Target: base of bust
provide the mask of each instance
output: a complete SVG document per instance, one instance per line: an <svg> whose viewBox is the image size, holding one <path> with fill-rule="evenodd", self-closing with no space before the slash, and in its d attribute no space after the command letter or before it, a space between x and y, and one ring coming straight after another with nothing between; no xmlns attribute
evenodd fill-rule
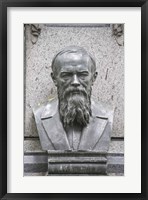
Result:
<svg viewBox="0 0 148 200"><path fill-rule="evenodd" d="M89 151L48 151L48 176L53 175L107 175L107 154L103 152Z"/></svg>

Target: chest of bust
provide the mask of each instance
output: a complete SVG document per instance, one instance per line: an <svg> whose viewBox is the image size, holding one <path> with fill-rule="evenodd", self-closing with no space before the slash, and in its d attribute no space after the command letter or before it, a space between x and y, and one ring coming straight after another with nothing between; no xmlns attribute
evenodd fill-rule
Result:
<svg viewBox="0 0 148 200"><path fill-rule="evenodd" d="M81 142L82 128L80 126L72 125L74 126L68 127L65 129L69 143L70 146L72 150L77 150L79 148L80 140Z"/></svg>

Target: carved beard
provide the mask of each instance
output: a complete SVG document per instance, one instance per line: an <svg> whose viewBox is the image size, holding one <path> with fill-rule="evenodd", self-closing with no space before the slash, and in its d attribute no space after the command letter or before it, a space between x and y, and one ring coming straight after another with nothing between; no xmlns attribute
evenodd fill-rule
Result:
<svg viewBox="0 0 148 200"><path fill-rule="evenodd" d="M84 88L78 88L80 89L70 87L66 89L65 92L61 91L58 92L59 98L59 110L61 119L63 123L64 127L75 124L83 127L87 125L89 123L89 119L91 115L91 100L90 102L91 91L89 91L89 95Z"/></svg>

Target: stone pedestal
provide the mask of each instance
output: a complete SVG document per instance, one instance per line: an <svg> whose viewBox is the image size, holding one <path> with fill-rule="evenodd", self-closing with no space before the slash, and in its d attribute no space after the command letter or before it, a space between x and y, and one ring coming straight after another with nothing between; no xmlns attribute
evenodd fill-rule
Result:
<svg viewBox="0 0 148 200"><path fill-rule="evenodd" d="M48 175L73 175L106 175L107 173L107 157L106 153L90 151L83 151L85 152L79 151L48 151Z"/></svg>

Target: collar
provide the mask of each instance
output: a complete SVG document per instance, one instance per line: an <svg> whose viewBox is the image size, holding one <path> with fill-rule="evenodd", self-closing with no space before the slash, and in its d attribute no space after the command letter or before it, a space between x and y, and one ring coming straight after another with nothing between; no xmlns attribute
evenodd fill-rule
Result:
<svg viewBox="0 0 148 200"><path fill-rule="evenodd" d="M114 120L112 119L111 118L113 115L113 109L110 107L104 104L99 101L100 102L96 102L92 99L91 98L91 102L92 116L95 117L105 119L107 120L108 118L111 123ZM48 118L52 118L58 111L58 99L56 98L51 100L50 99L50 103L49 101L46 106L45 106L41 115L41 119L43 120Z"/></svg>

